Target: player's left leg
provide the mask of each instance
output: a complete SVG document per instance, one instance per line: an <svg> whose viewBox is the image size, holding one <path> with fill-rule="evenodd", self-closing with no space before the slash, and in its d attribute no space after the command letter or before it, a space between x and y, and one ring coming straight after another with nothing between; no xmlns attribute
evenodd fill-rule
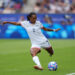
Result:
<svg viewBox="0 0 75 75"><path fill-rule="evenodd" d="M44 48L50 55L51 57L54 53L54 51L52 47L50 46L51 47Z"/></svg>
<svg viewBox="0 0 75 75"><path fill-rule="evenodd" d="M48 40L46 41L42 44L41 43L42 48L44 48L50 55L51 57L54 53L54 51L51 45Z"/></svg>

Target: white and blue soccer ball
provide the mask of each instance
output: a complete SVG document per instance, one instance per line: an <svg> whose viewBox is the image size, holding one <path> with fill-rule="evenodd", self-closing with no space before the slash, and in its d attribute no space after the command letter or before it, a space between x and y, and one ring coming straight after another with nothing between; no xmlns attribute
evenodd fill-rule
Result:
<svg viewBox="0 0 75 75"><path fill-rule="evenodd" d="M49 61L48 68L50 71L56 71L58 67L57 63L53 61L51 61L50 63Z"/></svg>

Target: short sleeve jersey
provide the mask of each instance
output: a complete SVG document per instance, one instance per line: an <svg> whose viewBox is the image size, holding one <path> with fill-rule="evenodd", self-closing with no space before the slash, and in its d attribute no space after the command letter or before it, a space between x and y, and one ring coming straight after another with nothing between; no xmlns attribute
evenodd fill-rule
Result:
<svg viewBox="0 0 75 75"><path fill-rule="evenodd" d="M28 34L32 44L40 44L47 40L47 39L41 31L41 29L43 26L40 21L36 21L36 23L34 24L32 24L28 21L23 21L21 22L20 22L23 28L24 27L25 28Z"/></svg>

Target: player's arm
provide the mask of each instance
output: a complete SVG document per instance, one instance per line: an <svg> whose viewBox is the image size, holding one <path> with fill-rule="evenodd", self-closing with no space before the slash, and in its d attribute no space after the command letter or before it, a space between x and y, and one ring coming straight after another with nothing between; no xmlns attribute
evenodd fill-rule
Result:
<svg viewBox="0 0 75 75"><path fill-rule="evenodd" d="M49 29L44 27L40 28L46 31L55 31L56 32L60 30L60 28L56 29Z"/></svg>
<svg viewBox="0 0 75 75"><path fill-rule="evenodd" d="M5 21L4 23L3 21L3 25L9 23L9 24L18 25L22 25L20 23L16 22L9 22Z"/></svg>

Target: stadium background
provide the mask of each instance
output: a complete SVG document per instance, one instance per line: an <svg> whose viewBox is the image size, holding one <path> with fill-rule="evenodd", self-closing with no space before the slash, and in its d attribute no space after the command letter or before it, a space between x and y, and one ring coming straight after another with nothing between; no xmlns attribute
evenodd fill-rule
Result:
<svg viewBox="0 0 75 75"><path fill-rule="evenodd" d="M65 15L67 14L37 14L38 20L40 20L42 23L44 27L49 28L55 29L60 28L61 28L61 30L57 32L49 32L42 30L42 31L47 38L59 38L64 39L68 38L73 39L75 38L75 15L73 14L67 15L69 14ZM20 26L15 26L11 24L7 24L3 26L0 25L0 38L23 38L28 39L29 38L27 33L25 29ZM17 22L21 21L21 17L22 18L26 20L27 18L26 19L27 14L2 14L4 15L0 15L0 21L3 20L1 21L6 21L15 22L13 21ZM49 23L48 24L47 19L49 19Z"/></svg>
<svg viewBox="0 0 75 75"><path fill-rule="evenodd" d="M0 0L0 75L74 75L75 73L75 58L74 60L75 54L75 0ZM2 22L5 21L12 21L19 22L27 19L26 17L30 12L34 12L37 13L38 18L37 19L41 21L43 25L44 26L48 28L56 29L57 28L61 28L61 30L57 32L52 32L42 31L44 34L46 36L53 47L54 51L54 54L52 58L49 56L47 52L43 49L42 49L40 54L38 55L41 63L44 69L43 71L38 71L33 68L34 62L33 64L32 58L30 54L30 50L31 44L27 33L25 29L20 26L10 25L12 24L6 24L3 26L2 27ZM57 61L58 67L57 71L49 71L48 68L48 63L51 61L55 61L56 63Z"/></svg>
<svg viewBox="0 0 75 75"><path fill-rule="evenodd" d="M22 20L26 20L26 17L28 13L33 12L37 13L38 19L39 20L42 22L43 26L47 27L48 28L57 29L55 28L60 28L62 29L58 32L57 33L53 32L46 32L42 30L42 31L47 38L59 38L64 39L68 38L73 39L75 38L75 13L74 15L75 11L75 0L32 0L30 3L30 0L0 0L0 38L24 38L28 39L29 38L27 33L22 27L18 26L17 26L6 24L4 27L2 26L1 25L3 21L13 21L18 22Z"/></svg>

